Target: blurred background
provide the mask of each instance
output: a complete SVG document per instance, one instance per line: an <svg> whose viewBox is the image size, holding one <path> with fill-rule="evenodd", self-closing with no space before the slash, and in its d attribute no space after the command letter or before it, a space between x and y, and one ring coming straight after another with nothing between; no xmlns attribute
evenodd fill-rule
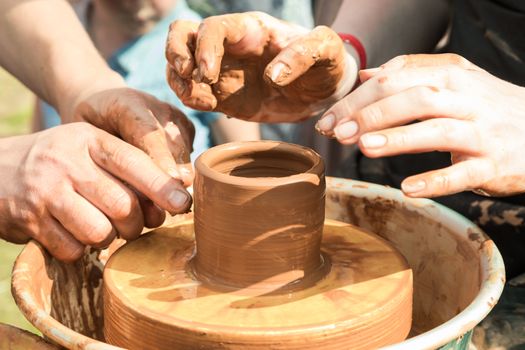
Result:
<svg viewBox="0 0 525 350"><path fill-rule="evenodd" d="M14 78L5 71L0 68L0 137L4 137L23 134L30 131L32 111L35 99L33 94ZM10 283L12 266L16 257L23 247L22 245L18 245L12 244L0 239L0 323L6 323L35 332L37 332L22 315L18 309L11 295Z"/></svg>

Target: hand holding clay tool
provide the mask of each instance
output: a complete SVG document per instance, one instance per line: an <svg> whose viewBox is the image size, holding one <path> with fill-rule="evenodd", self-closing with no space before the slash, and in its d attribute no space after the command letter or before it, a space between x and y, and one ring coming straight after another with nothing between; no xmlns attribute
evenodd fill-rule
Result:
<svg viewBox="0 0 525 350"><path fill-rule="evenodd" d="M159 229L127 244L111 256L104 273L104 334L109 343L130 349L368 349L403 341L410 331L412 318L412 272L404 258L386 241L373 234L348 224L324 219L325 186L324 165L319 155L307 148L278 142L263 141L225 144L208 150L196 160L195 199L195 219Z"/></svg>
<svg viewBox="0 0 525 350"><path fill-rule="evenodd" d="M355 79L349 77L357 75L357 67L354 59L345 51L343 43L337 34L328 27L320 26L310 30L282 21L260 12L249 12L210 17L200 23L182 20L176 21L171 25L166 48L168 82L182 102L192 108L203 110L216 110L233 117L254 121L277 122L293 122L312 116L324 110L349 92Z"/></svg>

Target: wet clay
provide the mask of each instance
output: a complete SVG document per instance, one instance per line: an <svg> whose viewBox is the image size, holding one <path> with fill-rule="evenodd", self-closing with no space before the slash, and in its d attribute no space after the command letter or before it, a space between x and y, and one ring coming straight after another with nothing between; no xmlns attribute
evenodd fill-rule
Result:
<svg viewBox="0 0 525 350"><path fill-rule="evenodd" d="M326 276L305 289L290 291L273 283L273 288L234 288L216 287L198 280L187 270L194 251L194 238L192 221L174 227L159 229L127 245L110 258L104 274L104 305L105 336L108 343L129 349L182 349L205 348L243 349L369 349L402 341L409 334L412 312L412 273L403 257L384 241L351 225L327 220L321 252L330 260L330 269Z"/></svg>
<svg viewBox="0 0 525 350"><path fill-rule="evenodd" d="M145 235L119 249L109 260L104 271L104 334L107 342L129 349L181 349L204 348L243 349L369 349L401 341L409 334L412 315L412 272L404 258L385 240L351 225L324 219L325 181L322 161L316 153L303 147L275 142L249 142L223 145L206 152L196 161L195 198L195 218Z"/></svg>
<svg viewBox="0 0 525 350"><path fill-rule="evenodd" d="M352 84L347 74L346 52L339 36L328 27L320 26L309 32L287 24L274 18L254 12L216 16L205 19L199 28L193 28L197 35L190 35L187 47L168 42L168 52L175 52L179 58L187 56L187 51L192 52L195 58L193 74L181 75L175 68L174 58L168 57L169 62L167 78L169 83L183 103L190 107L201 110L216 110L237 118L255 121L297 121L310 116L320 109L319 103L325 107L335 101L325 101L339 90L350 91L350 86L342 87L347 84ZM226 39L221 35L210 36L209 33L225 33ZM187 59L179 65L188 66Z"/></svg>
<svg viewBox="0 0 525 350"><path fill-rule="evenodd" d="M209 280L214 284L237 287L249 287L263 281L283 285L319 278L324 269L320 249L324 218L325 189L324 166L318 155L309 149L288 144L272 142L244 142L221 146L205 153L195 162L196 176L194 185L195 205L196 256L193 262L196 275L201 280Z"/></svg>
<svg viewBox="0 0 525 350"><path fill-rule="evenodd" d="M434 203L422 201L406 202L390 198L372 197L360 197L365 193L375 189L373 185L353 185L352 196L348 196L348 190L340 186L342 182L337 179L331 179L328 184L330 190L327 196L327 210L330 214L330 218L352 224L375 233L387 240L397 249L403 253L414 273L413 322L410 337L429 331L456 316L472 302L479 290L482 283L482 266L477 262L475 257L479 252L490 251L494 245L477 227L472 227L462 240L457 232L444 224ZM425 203L416 207L412 203ZM471 237L479 238L474 242ZM426 217L421 212L429 213ZM461 288L457 288L460 280Z"/></svg>

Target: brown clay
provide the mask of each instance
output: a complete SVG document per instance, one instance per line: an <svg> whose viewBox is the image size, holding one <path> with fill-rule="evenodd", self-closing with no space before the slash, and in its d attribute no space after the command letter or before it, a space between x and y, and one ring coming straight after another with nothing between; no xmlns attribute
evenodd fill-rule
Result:
<svg viewBox="0 0 525 350"><path fill-rule="evenodd" d="M495 244L476 228L476 234L482 239L469 246L469 240L458 239L458 233L435 218L422 216L413 204L419 201L405 202L379 197L375 198L359 197L359 191L354 191L354 196L349 196L343 189L339 189L340 182L331 180L328 185L331 189L327 196L327 212L331 213L330 218L353 224L378 235L387 240L397 249L403 252L414 274L413 321L410 337L429 331L457 315L469 305L482 282L482 267L473 257L479 252L491 250ZM437 209L429 202L423 209L431 213ZM453 271L449 266L454 266Z"/></svg>
<svg viewBox="0 0 525 350"><path fill-rule="evenodd" d="M220 345L225 349L368 349L398 342L406 338L410 330L412 306L412 273L403 257L382 239L349 225L330 221L326 223L322 251L330 260L331 268L325 277L306 289L291 291L275 286L270 290L264 285L260 288L217 288L197 280L187 271L194 249L193 223L189 221L171 228L160 229L127 245L112 256L107 265L104 276L104 327L106 342L128 349L175 349L214 348Z"/></svg>
<svg viewBox="0 0 525 350"><path fill-rule="evenodd" d="M209 280L214 284L238 287L247 287L263 281L285 285L300 281L307 276L310 280L322 277L323 261L319 253L324 219L325 183L323 162L316 153L306 148L277 142L245 142L219 146L203 154L195 163L196 175L194 186L195 208L196 255L194 261L195 272L201 281Z"/></svg>
<svg viewBox="0 0 525 350"><path fill-rule="evenodd" d="M231 14L209 17L199 26L182 21L172 26L167 45L168 65L167 78L170 85L175 91L183 103L192 108L203 110L216 110L237 118L255 121L277 122L282 121L296 121L307 118L320 110L319 102L326 108L327 101L332 95L350 80L346 75L345 50L341 40L335 32L328 27L320 26L309 32L261 13L249 12L240 14ZM194 55L193 74L189 74L189 51ZM275 65L280 63L284 67L277 76L272 76ZM183 74L175 69L177 58L181 67L186 67ZM190 38L186 46L174 38Z"/></svg>
<svg viewBox="0 0 525 350"><path fill-rule="evenodd" d="M104 274L104 335L109 343L130 349L154 348L159 349L221 348L228 349L367 349L402 341L410 332L412 312L412 272L404 258L383 239L350 225L331 221L324 222L324 198L325 184L322 161L313 151L297 146L273 142L230 143L217 147L202 155L196 163L195 200L195 228L191 220L147 234L118 250L108 261Z"/></svg>

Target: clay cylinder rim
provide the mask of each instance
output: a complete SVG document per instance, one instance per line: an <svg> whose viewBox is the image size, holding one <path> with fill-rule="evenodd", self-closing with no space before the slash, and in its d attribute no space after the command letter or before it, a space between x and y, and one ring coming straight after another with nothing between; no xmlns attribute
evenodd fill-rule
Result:
<svg viewBox="0 0 525 350"><path fill-rule="evenodd" d="M299 145L275 141L243 141L239 142L233 142L213 147L200 155L195 162L195 171L216 181L232 185L259 187L271 187L289 184L304 181L312 175L316 177L324 177L324 163L320 155L308 148ZM312 164L310 168L297 174L280 177L269 177L263 176L250 178L232 175L215 170L213 167L222 161L261 151L272 151L286 153L296 156L300 154L302 158ZM222 158L218 161L213 157L220 157ZM260 178L265 178L264 182L260 182ZM280 150L274 150L278 146Z"/></svg>
<svg viewBox="0 0 525 350"><path fill-rule="evenodd" d="M320 253L325 211L325 186L324 163L321 157L311 149L297 145L273 141L249 141L229 143L209 149L198 158L195 164L194 200L196 252L190 266L197 279L215 286L239 288L262 289L275 287L287 289L302 288L313 283L323 277L329 269L329 264Z"/></svg>

